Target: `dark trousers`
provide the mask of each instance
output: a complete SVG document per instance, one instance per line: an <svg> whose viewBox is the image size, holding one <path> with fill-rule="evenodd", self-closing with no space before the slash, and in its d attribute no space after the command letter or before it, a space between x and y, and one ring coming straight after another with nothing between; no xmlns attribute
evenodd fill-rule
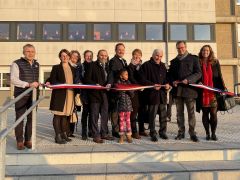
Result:
<svg viewBox="0 0 240 180"><path fill-rule="evenodd" d="M89 134L92 133L91 127L91 123L90 108L90 104L83 104L83 108L81 120L82 128L82 136L87 136L87 131ZM87 130L88 128L88 132Z"/></svg>
<svg viewBox="0 0 240 180"><path fill-rule="evenodd" d="M138 114L138 120L139 128L139 132L143 132L145 131L144 124L145 122L149 122L148 117L149 119L148 114L148 106L146 105L141 105L140 103Z"/></svg>
<svg viewBox="0 0 240 180"><path fill-rule="evenodd" d="M23 142L23 140L27 141L31 141L32 131L32 113L30 113L27 117L27 121L25 126L25 130L24 139L23 136L23 130L24 122L22 121L15 129L15 134L17 142ZM24 96L22 99L17 102L16 101L15 108L16 116L16 120L22 116L27 110L28 109L31 107L32 103L32 96Z"/></svg>
<svg viewBox="0 0 240 180"><path fill-rule="evenodd" d="M162 104L159 104L155 105L149 105L148 109L149 113L148 111L149 126L150 132L150 136L155 136L156 134L155 125L155 121L156 115L159 111L159 123L160 125L159 134L163 134L166 133L167 128L167 124L166 115L167 117L166 110L166 105Z"/></svg>
<svg viewBox="0 0 240 180"><path fill-rule="evenodd" d="M172 111L172 103L168 103L170 104L167 104L167 117L171 119Z"/></svg>
<svg viewBox="0 0 240 180"><path fill-rule="evenodd" d="M210 125L212 134L215 134L217 126L217 107L202 107L202 122L205 129L207 135L210 135L209 129L209 125ZM210 118L209 116L210 114Z"/></svg>
<svg viewBox="0 0 240 180"><path fill-rule="evenodd" d="M184 108L184 104L186 104L188 114L189 132L190 136L196 135L195 128L196 123L195 112L195 99L191 98L189 98L177 97L176 100L177 118L177 122L179 130L178 131L179 134L185 134L185 125Z"/></svg>
<svg viewBox="0 0 240 180"><path fill-rule="evenodd" d="M131 125L132 133L137 133L137 126L136 121L137 123L137 118L138 110L139 110L138 106L133 106L133 111L131 113L130 117Z"/></svg>
<svg viewBox="0 0 240 180"><path fill-rule="evenodd" d="M106 94L103 94L103 102L101 103L92 103L90 104L91 114L90 114L92 122L91 121L92 129L93 138L97 138L101 136L106 136L108 131L107 122L108 124L108 102ZM98 125L99 113L101 117L100 133L99 130Z"/></svg>

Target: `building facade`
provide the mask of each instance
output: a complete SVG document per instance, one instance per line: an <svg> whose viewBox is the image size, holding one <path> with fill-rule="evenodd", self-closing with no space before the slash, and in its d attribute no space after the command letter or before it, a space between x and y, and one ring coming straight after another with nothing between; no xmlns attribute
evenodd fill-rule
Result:
<svg viewBox="0 0 240 180"><path fill-rule="evenodd" d="M40 81L43 82L49 75L52 65L59 63L58 52L63 48L70 50L78 50L82 54L84 50L89 49L93 51L96 59L96 54L99 49L105 49L108 51L110 58L114 55L114 45L118 42L123 42L126 46L126 59L130 61L132 49L141 48L143 52L143 61L150 59L153 49L160 48L164 49L164 61L168 64L176 55L175 43L179 40L186 40L188 43L188 51L197 55L203 44L210 44L213 48L220 61L225 81L229 90L233 92L233 85L238 82L240 75L239 70L238 25L238 18L240 2L233 0L134 0L38 0L0 0L0 95L0 102L4 102L4 100L9 94L10 89L9 72L12 61L22 56L22 46L27 43L31 43L36 47L38 60L41 65L40 74Z"/></svg>

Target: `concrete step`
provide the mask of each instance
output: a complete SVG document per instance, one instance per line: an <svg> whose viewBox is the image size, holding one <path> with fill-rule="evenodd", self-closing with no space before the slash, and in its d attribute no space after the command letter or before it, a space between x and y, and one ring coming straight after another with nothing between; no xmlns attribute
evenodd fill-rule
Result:
<svg viewBox="0 0 240 180"><path fill-rule="evenodd" d="M46 165L89 164L95 164L104 163L108 164L113 163L144 163L151 162L155 163L162 162L200 161L209 161L236 160L240 160L240 152L239 143L235 149L232 143L232 148L224 148L224 144L205 144L196 143L194 144L175 144L160 146L162 145L150 145L146 146L142 145L131 145L127 144L119 145L80 146L82 147L67 146L64 148L52 147L44 148L34 151L27 150L23 151L16 151L12 153L8 153L6 156L6 165Z"/></svg>
<svg viewBox="0 0 240 180"><path fill-rule="evenodd" d="M240 180L240 161L199 161L195 162L176 162L136 163L110 163L112 164L104 163L99 164L71 165L47 165L25 166L6 166L6 180L38 180L42 179L47 180L55 180L53 179L62 180L96 179L98 180L105 179L123 180L142 179L153 179L182 180L206 180L211 179L224 180L228 179L235 180Z"/></svg>

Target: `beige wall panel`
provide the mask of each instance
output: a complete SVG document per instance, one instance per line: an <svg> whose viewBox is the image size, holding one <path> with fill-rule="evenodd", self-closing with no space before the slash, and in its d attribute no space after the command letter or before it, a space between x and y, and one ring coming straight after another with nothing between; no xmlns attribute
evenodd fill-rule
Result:
<svg viewBox="0 0 240 180"><path fill-rule="evenodd" d="M76 21L76 10L64 10L58 9L60 10L39 10L39 21Z"/></svg>
<svg viewBox="0 0 240 180"><path fill-rule="evenodd" d="M180 12L181 11L187 11L185 10L190 11L215 11L215 4L214 0L193 0L195 1L191 0L179 0L179 4L178 4Z"/></svg>
<svg viewBox="0 0 240 180"><path fill-rule="evenodd" d="M167 1L168 7L168 11L178 11L179 9L179 0L169 0Z"/></svg>
<svg viewBox="0 0 240 180"><path fill-rule="evenodd" d="M184 11L179 11L179 16L178 18L179 22L194 22L192 23L198 22L215 23L216 21L215 12L213 11L186 11L182 10ZM173 21L172 19L171 21Z"/></svg>
<svg viewBox="0 0 240 180"><path fill-rule="evenodd" d="M9 53L22 53L22 47L28 42L0 42L0 54ZM36 43L31 43L34 44L38 44Z"/></svg>
<svg viewBox="0 0 240 180"><path fill-rule="evenodd" d="M115 9L122 10L141 10L141 1L139 0L130 0L132 1L126 0L115 0Z"/></svg>
<svg viewBox="0 0 240 180"><path fill-rule="evenodd" d="M134 10L136 11L128 10L115 10L115 22L141 22L142 20L142 16L141 11Z"/></svg>
<svg viewBox="0 0 240 180"><path fill-rule="evenodd" d="M55 10L60 9L76 9L76 0L39 0L39 9L51 9Z"/></svg>
<svg viewBox="0 0 240 180"><path fill-rule="evenodd" d="M165 7L164 2L164 0L142 0L142 10L155 10L160 11L158 10L164 11Z"/></svg>
<svg viewBox="0 0 240 180"><path fill-rule="evenodd" d="M34 9L38 8L38 0L0 0L0 9L28 9L26 8L30 9Z"/></svg>
<svg viewBox="0 0 240 180"><path fill-rule="evenodd" d="M112 0L76 0L77 5L77 9L87 10L88 8L88 10L93 9L97 10L98 9L110 10L111 8L113 11L114 7L114 1Z"/></svg>
<svg viewBox="0 0 240 180"><path fill-rule="evenodd" d="M216 16L219 17L226 16L230 16L231 14L231 10L230 6L231 2L230 0L215 0L216 12Z"/></svg>
<svg viewBox="0 0 240 180"><path fill-rule="evenodd" d="M37 21L38 19L38 11L35 9L0 9L0 21Z"/></svg>
<svg viewBox="0 0 240 180"><path fill-rule="evenodd" d="M46 54L51 53L56 54L57 57L59 52L59 51L64 48L65 48L69 50L76 49L77 47L75 42L64 42L66 43L62 42L39 42L36 46L37 52L41 54L42 53Z"/></svg>
<svg viewBox="0 0 240 180"><path fill-rule="evenodd" d="M164 11L142 11L142 22L164 22L165 20L165 16Z"/></svg>
<svg viewBox="0 0 240 180"><path fill-rule="evenodd" d="M228 91L234 92L234 66L223 66L222 64L221 69L224 81L225 84L228 89Z"/></svg>
<svg viewBox="0 0 240 180"><path fill-rule="evenodd" d="M76 19L77 21L90 22L114 22L114 16L115 18L114 10L96 10L92 11L86 10L80 10L82 11L77 11L77 15Z"/></svg>
<svg viewBox="0 0 240 180"><path fill-rule="evenodd" d="M60 63L60 59L58 57L58 52L55 53L55 52L46 54L42 53L39 53L37 57L38 61L40 64L41 65L49 65L51 66L55 64L59 64Z"/></svg>

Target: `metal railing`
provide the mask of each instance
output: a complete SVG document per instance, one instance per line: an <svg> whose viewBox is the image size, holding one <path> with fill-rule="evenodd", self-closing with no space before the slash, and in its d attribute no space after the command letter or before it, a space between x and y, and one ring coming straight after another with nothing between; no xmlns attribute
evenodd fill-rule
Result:
<svg viewBox="0 0 240 180"><path fill-rule="evenodd" d="M36 112L36 108L39 103L46 97L41 95L37 101L37 92L36 88L30 87L32 88L29 88L20 95L15 98L5 105L0 109L0 178L1 180L5 179L5 166L6 162L5 158L6 154L6 139L8 134L12 132L15 128L17 126L26 118L28 114L32 112L32 150L35 150L36 146L36 117L37 119ZM32 96L32 106L20 117L16 120L14 124L12 124L8 129L7 126L7 113L8 109L26 95L33 91Z"/></svg>

